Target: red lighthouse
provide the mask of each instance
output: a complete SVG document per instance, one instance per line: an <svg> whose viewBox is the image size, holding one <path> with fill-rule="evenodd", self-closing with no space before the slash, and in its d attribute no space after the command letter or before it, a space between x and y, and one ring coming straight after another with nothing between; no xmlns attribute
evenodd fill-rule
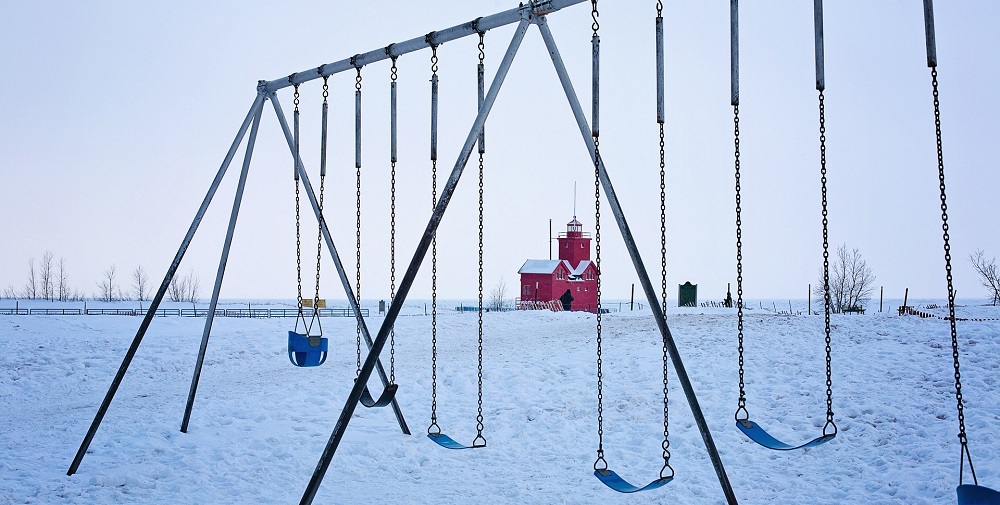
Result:
<svg viewBox="0 0 1000 505"><path fill-rule="evenodd" d="M572 298L571 310L596 311L597 299L596 285L599 274L595 264L590 261L590 234L583 231L583 226L575 217L568 223L566 232L560 233L558 237L559 260L527 260L519 271L521 280L520 299L524 306L540 303L558 301L568 290Z"/></svg>

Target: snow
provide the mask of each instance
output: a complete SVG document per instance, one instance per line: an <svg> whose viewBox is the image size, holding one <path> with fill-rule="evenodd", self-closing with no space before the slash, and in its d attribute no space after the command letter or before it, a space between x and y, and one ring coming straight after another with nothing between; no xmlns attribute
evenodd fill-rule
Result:
<svg viewBox="0 0 1000 505"><path fill-rule="evenodd" d="M123 316L0 316L0 503L293 503L299 500L341 410L356 371L355 322L345 318L326 319L323 325L332 353L324 366L301 370L288 363L284 339L292 319L216 319L188 434L178 432L205 318L156 317L77 475L64 475L138 327L140 318ZM430 318L423 315L423 302L412 302L396 324L396 368L400 407L414 435L402 435L391 410L358 408L319 491L316 503L455 503L724 503L723 495L675 375L670 373L670 440L675 480L659 490L631 495L614 494L591 475L597 442L594 314L514 311L485 313L484 417L488 448L462 451L441 449L424 436L430 413ZM954 503L959 455L948 321L876 311L867 314L833 316L833 401L839 433L835 440L811 449L778 453L757 446L738 432L732 418L737 399L736 318L732 309L670 309L668 321L740 503ZM779 439L797 443L817 436L825 420L823 316L781 315L757 307L746 312L746 385L751 416ZM604 445L611 468L639 486L656 478L661 466L662 411L661 342L648 310L631 312L625 309L604 315ZM980 483L1000 487L1000 421L999 320L959 322L966 425ZM438 416L444 432L467 444L475 437L477 315L443 310L438 317ZM969 304L959 308L959 317L999 318L998 308ZM367 321L373 333L382 320L374 309Z"/></svg>
<svg viewBox="0 0 1000 505"><path fill-rule="evenodd" d="M565 260L536 260L528 259L517 272L520 274L552 274L558 265L565 263L567 266L567 270L572 270L572 269Z"/></svg>

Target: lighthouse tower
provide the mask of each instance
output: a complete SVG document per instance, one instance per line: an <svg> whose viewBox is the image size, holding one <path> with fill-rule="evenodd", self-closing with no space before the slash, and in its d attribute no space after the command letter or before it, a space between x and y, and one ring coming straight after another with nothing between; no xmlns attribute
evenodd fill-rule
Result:
<svg viewBox="0 0 1000 505"><path fill-rule="evenodd" d="M596 284L599 273L595 265L590 259L591 238L589 233L583 231L583 225L574 217L567 225L567 229L558 236L559 260L527 260L520 269L521 285L518 308L540 308L548 306L550 302L557 302L568 289L573 299L570 310L596 311Z"/></svg>
<svg viewBox="0 0 1000 505"><path fill-rule="evenodd" d="M590 247L591 239L588 233L583 233L583 226L574 216L573 220L568 223L566 232L560 234L558 238L559 250L559 260L565 260L575 267L583 261L590 261Z"/></svg>

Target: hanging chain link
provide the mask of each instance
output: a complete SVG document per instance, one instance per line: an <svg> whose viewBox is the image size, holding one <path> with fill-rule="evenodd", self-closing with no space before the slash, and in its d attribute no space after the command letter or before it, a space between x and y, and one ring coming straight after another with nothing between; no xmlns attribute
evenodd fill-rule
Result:
<svg viewBox="0 0 1000 505"><path fill-rule="evenodd" d="M361 237L361 170L360 153L358 153L356 164L356 281L355 296L358 307L360 307L362 298L361 291L361 252L362 248ZM357 365L356 376L360 376L361 368L361 323L356 324L356 331ZM355 68L357 72L355 88L358 99L358 108L357 112L360 122L360 101L362 89L362 85L361 66ZM356 134L360 137L360 129ZM357 144L360 146L360 139Z"/></svg>
<svg viewBox="0 0 1000 505"><path fill-rule="evenodd" d="M299 85L295 83L293 100L294 106L293 118L294 124L294 148L295 150L293 163L294 167L295 191L295 215L296 237L296 260L297 282L297 302L298 312L296 324L297 331L299 319L303 319L303 307L301 265L301 240L300 209L299 158L300 149L299 140L299 108L300 102Z"/></svg>
<svg viewBox="0 0 1000 505"><path fill-rule="evenodd" d="M964 404L961 381L959 346L957 332L955 308L955 295L951 259L950 235L949 230L943 152L939 94L936 65L931 70L937 155L942 224L942 230L948 297L950 331L954 372L955 389L959 426L958 437L960 441L962 457L960 464L960 485L963 481L965 463L967 459L974 483L978 486L978 481L973 464L971 453L969 449L965 423Z"/></svg>
<svg viewBox="0 0 1000 505"><path fill-rule="evenodd" d="M320 184L320 192L318 205L319 209L319 214L322 220L324 207L324 203L326 167L326 139L325 135L326 131L326 111L328 107L329 86L328 85L328 76L324 76L324 81L322 90L323 104L323 128L324 138L322 139ZM323 229L323 225L320 221L318 228L316 262L315 290L313 301L313 317L317 319L319 312L320 288L321 274ZM322 335L322 327L320 326L320 335Z"/></svg>
<svg viewBox="0 0 1000 505"><path fill-rule="evenodd" d="M396 167L397 161L394 155L391 160L390 183L390 305L393 301L395 296L396 284ZM394 325L390 330L390 376L389 383L394 385L395 381L394 369L395 371L395 334ZM396 85L398 75L396 62L397 58L392 56L392 64L390 72L392 86Z"/></svg>
<svg viewBox="0 0 1000 505"><path fill-rule="evenodd" d="M485 135L481 133L480 137L479 156L479 172L478 229L478 300L479 304L478 317L478 397L477 436L473 442L473 447L482 447L486 445L486 440L483 434L484 425L483 406L483 299L484 247L484 158L485 148L482 141ZM484 32L479 32L479 68L484 67L485 53Z"/></svg>
<svg viewBox="0 0 1000 505"><path fill-rule="evenodd" d="M746 408L746 401L744 371L744 331L743 308L743 280L742 249L741 186L740 153L739 106L734 103L734 149L736 220L736 248L737 270L737 305L738 339L739 391L738 408L734 416L737 421L744 421L749 419L749 414Z"/></svg>
<svg viewBox="0 0 1000 505"><path fill-rule="evenodd" d="M604 456L603 441L603 384L602 329L601 282L601 235L600 212L600 189L601 185L600 168L599 137L597 129L593 127L592 134L594 145L595 202L595 266L598 274L596 278L596 331L597 365L598 413L598 438L599 443L594 468L597 472L607 470L608 464ZM597 0L592 0L593 38L597 40L599 28ZM592 99L597 100L596 96Z"/></svg>
<svg viewBox="0 0 1000 505"><path fill-rule="evenodd" d="M666 319L666 303L667 295L666 272L666 233L665 155L664 124L660 121L659 126L660 183L660 203L661 259L661 305L664 319ZM664 463L660 473L660 479L672 477L675 473L669 463L670 456L669 429L669 394L668 371L668 351L666 338L663 338L662 346L663 360L663 430L662 455ZM658 2L658 16L661 6Z"/></svg>
<svg viewBox="0 0 1000 505"><path fill-rule="evenodd" d="M834 421L834 414L832 406L831 329L830 319L831 307L831 300L829 284L829 253L828 220L827 179L825 109L825 99L823 90L818 90L820 135L821 173L822 203L823 249L824 301L826 380L826 402L827 406L826 421L823 430L823 436L832 436L837 434L837 427Z"/></svg>
<svg viewBox="0 0 1000 505"><path fill-rule="evenodd" d="M437 244L435 231L432 237L432 301L431 308L432 360L432 392L431 423L427 430L429 434L440 434L441 430L438 424L436 412L437 402L437 277ZM436 148L432 148L432 185L431 202L433 211L437 203L437 163ZM437 45L432 45L431 67L432 79L436 79L438 67Z"/></svg>

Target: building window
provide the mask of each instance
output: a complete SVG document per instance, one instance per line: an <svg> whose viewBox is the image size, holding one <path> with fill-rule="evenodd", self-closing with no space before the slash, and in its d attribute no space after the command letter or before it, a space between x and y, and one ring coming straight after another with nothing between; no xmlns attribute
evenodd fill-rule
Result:
<svg viewBox="0 0 1000 505"><path fill-rule="evenodd" d="M586 279L589 280L594 280L594 276L593 271L588 271L586 275Z"/></svg>
<svg viewBox="0 0 1000 505"><path fill-rule="evenodd" d="M522 294L525 295L529 295L530 293L530 285L524 285Z"/></svg>
<svg viewBox="0 0 1000 505"><path fill-rule="evenodd" d="M577 290L579 293L581 289L578 285Z"/></svg>
<svg viewBox="0 0 1000 505"><path fill-rule="evenodd" d="M585 293L587 291L589 291L589 287L585 287L584 289Z"/></svg>
<svg viewBox="0 0 1000 505"><path fill-rule="evenodd" d="M556 276L557 280L563 280L565 276L563 270L559 269L558 271L557 269Z"/></svg>
<svg viewBox="0 0 1000 505"><path fill-rule="evenodd" d="M568 250L569 245L567 242L564 246L564 248L567 248Z"/></svg>
<svg viewBox="0 0 1000 505"><path fill-rule="evenodd" d="M582 243L580 243L580 248L584 248L584 244Z"/></svg>

